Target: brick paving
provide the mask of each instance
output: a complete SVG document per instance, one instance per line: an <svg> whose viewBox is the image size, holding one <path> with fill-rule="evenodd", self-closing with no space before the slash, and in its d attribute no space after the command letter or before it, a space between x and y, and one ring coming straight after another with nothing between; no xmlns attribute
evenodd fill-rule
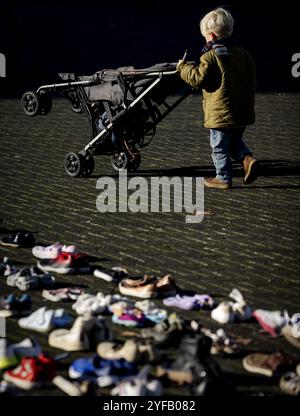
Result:
<svg viewBox="0 0 300 416"><path fill-rule="evenodd" d="M185 224L185 213L99 213L96 209L96 199L99 194L95 183L100 176L114 176L107 156L96 156L96 167L92 178L72 179L66 176L63 166L64 155L70 151L78 151L88 142L89 134L88 123L84 116L72 113L67 102L56 98L50 115L31 118L24 116L18 99L4 99L0 101L0 190L0 216L3 220L1 227L6 229L27 228L35 234L36 240L46 244L58 241L68 244L75 244L95 258L92 264L107 267L121 265L135 275L150 273L161 275L171 273L181 288L194 290L200 293L210 293L220 299L226 299L232 288L239 287L249 304L256 308L275 310L287 309L290 314L300 311L299 213L300 207L300 96L296 94L273 94L257 94L257 123L247 129L246 141L262 164L262 176L250 186L243 186L241 168L235 164L234 171L233 189L228 191L205 190L205 210L210 212L200 224ZM205 176L214 174L210 155L208 131L203 128L199 95L191 95L160 124L154 142L142 152L142 162L138 174L148 179L152 176ZM279 349L297 359L300 353L283 338L273 338L260 332L258 322L228 324L224 328L234 335L242 335L253 339L247 350L272 352ZM239 392L248 394L252 391L279 394L276 381L250 375L243 370L240 358L216 358L222 369L231 376ZM57 277L57 281L86 285L93 294L99 291L110 292L114 286L90 275ZM12 249L0 247L0 258L6 255L24 264L34 264L30 249ZM19 329L16 318L7 319L8 340L17 342L27 336L29 332ZM209 312L180 312L184 317L197 316L203 325L213 329L220 327L210 317ZM32 292L34 307L50 303L44 302L39 292ZM37 337L47 352L58 353L47 346L47 336L38 334ZM10 292L5 283L5 278L1 278L0 285L2 295ZM60 394L59 390L48 390L45 394ZM177 389L174 394L185 394L185 389ZM82 354L71 354L71 359Z"/></svg>

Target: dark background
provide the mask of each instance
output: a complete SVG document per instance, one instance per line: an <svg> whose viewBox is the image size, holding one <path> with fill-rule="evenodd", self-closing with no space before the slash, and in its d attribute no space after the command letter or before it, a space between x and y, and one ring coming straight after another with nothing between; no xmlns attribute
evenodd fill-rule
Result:
<svg viewBox="0 0 300 416"><path fill-rule="evenodd" d="M300 78L293 78L291 74L292 63L291 58L294 53L300 51L298 27L298 15L295 5L285 2L273 2L242 0L235 0L226 2L209 0L182 0L178 2L167 0L127 0L97 1L93 0L73 1L58 1L0 0L0 51L7 56L7 78L0 79L0 93L7 95L19 94L25 85L33 89L42 81L54 80L57 72L72 72L89 75L101 69L130 65L145 67L162 62L174 62L181 58L186 48L189 52L188 59L197 61L204 42L199 30L199 21L202 16L216 6L225 5L230 9L236 21L235 28L235 37L254 57L257 65L258 91L292 91L299 90Z"/></svg>

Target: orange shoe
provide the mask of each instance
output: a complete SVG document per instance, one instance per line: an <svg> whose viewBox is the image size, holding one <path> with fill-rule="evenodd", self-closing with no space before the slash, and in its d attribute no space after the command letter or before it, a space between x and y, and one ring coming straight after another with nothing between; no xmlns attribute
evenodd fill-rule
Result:
<svg viewBox="0 0 300 416"><path fill-rule="evenodd" d="M244 179L243 180L244 184L249 184L255 181L259 175L259 162L251 156L247 155L243 160L243 165L245 173Z"/></svg>
<svg viewBox="0 0 300 416"><path fill-rule="evenodd" d="M216 178L208 178L204 180L204 184L206 187L222 189L228 189L232 188L232 183L230 182L226 182L222 180L220 180Z"/></svg>

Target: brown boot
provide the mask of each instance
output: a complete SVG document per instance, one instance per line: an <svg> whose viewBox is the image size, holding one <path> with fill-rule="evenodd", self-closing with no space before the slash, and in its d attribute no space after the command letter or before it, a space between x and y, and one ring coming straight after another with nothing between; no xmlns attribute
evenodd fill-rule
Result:
<svg viewBox="0 0 300 416"><path fill-rule="evenodd" d="M222 189L229 189L232 187L232 183L230 182L226 182L222 180L220 180L216 178L208 178L204 180L204 185L207 187Z"/></svg>
<svg viewBox="0 0 300 416"><path fill-rule="evenodd" d="M243 165L245 173L244 179L243 180L244 184L249 184L255 181L257 178L259 174L259 162L251 156L247 155L243 160Z"/></svg>

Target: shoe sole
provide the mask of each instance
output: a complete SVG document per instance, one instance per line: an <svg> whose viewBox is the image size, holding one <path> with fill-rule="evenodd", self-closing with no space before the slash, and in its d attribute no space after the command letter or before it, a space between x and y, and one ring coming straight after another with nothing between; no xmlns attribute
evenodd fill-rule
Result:
<svg viewBox="0 0 300 416"><path fill-rule="evenodd" d="M3 378L6 382L7 381L24 390L31 390L37 387L40 387L42 383L38 382L32 382L27 380L23 380L18 378L13 377L6 373L5 372Z"/></svg>
<svg viewBox="0 0 300 416"><path fill-rule="evenodd" d="M250 162L247 172L243 180L243 183L247 185L252 183L256 180L259 175L259 162L255 160L254 160Z"/></svg>
<svg viewBox="0 0 300 416"><path fill-rule="evenodd" d="M85 273L89 273L91 269L88 265L88 267L76 268L68 268L60 267L44 266L39 263L41 262L38 262L38 268L44 272L55 272L59 274L70 274Z"/></svg>
<svg viewBox="0 0 300 416"><path fill-rule="evenodd" d="M12 247L16 248L20 247L20 244L6 243L2 241L0 241L0 244L4 246Z"/></svg>
<svg viewBox="0 0 300 416"><path fill-rule="evenodd" d="M53 380L53 384L65 393L70 396L82 396L82 394L79 387L77 386L72 382L68 380L61 376L55 376Z"/></svg>
<svg viewBox="0 0 300 416"><path fill-rule="evenodd" d="M266 376L271 377L273 376L273 372L271 370L267 369L266 369L252 365L247 362L247 357L245 357L242 362L244 369L248 371L249 372Z"/></svg>
<svg viewBox="0 0 300 416"><path fill-rule="evenodd" d="M158 292L143 292L137 291L132 288L125 288L124 286L120 285L119 286L119 290L121 294L135 297L145 299L155 298L158 296Z"/></svg>
<svg viewBox="0 0 300 416"><path fill-rule="evenodd" d="M225 185L219 184L220 185L211 184L208 182L204 181L204 185L209 188L221 189L225 190L233 188L231 184L223 184Z"/></svg>

